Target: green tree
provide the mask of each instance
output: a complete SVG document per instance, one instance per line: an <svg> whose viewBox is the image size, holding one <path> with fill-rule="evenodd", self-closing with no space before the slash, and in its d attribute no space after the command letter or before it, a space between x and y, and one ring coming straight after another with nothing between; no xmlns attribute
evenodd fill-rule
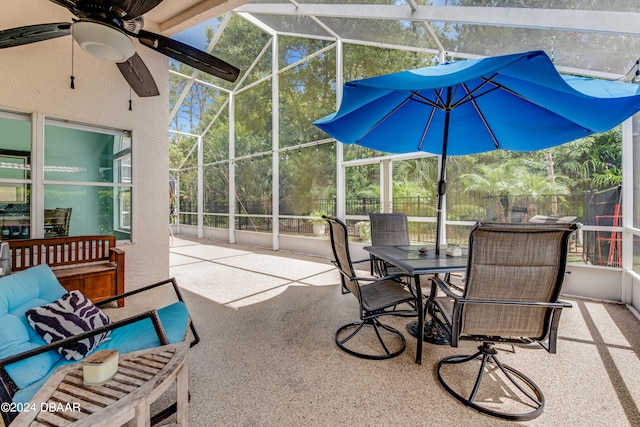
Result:
<svg viewBox="0 0 640 427"><path fill-rule="evenodd" d="M465 182L465 191L470 192L474 191L480 193L485 194L491 197L495 200L495 207L497 220L501 222L510 222L510 215L505 205L508 205L508 197L512 189L512 184L509 179L512 172L512 165L507 162L496 165L492 165L482 164L476 165L474 173L463 174L460 178Z"/></svg>

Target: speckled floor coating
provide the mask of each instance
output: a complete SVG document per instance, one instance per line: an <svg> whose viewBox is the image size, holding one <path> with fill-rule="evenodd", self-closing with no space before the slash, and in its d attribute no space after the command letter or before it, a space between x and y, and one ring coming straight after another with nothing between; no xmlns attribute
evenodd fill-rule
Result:
<svg viewBox="0 0 640 427"><path fill-rule="evenodd" d="M171 247L171 275L177 278L202 340L190 353L190 426L505 426L640 426L640 322L626 306L572 299L573 308L562 312L557 354L550 354L539 347L516 348L514 352L500 352L501 361L524 372L542 388L547 402L544 412L536 419L525 422L505 421L484 415L464 406L448 394L437 381L435 370L438 361L447 355L475 352L476 344L464 343L458 348L425 344L422 365L415 364L415 339L407 334L407 349L399 357L384 361L363 360L344 353L334 344L334 333L341 325L357 320L357 306L353 296L340 294L338 274L327 259L271 251L205 240L192 240L176 236ZM159 304L165 296L159 294L153 298L128 301L125 311L136 311L151 304ZM407 318L385 318L386 322L406 332Z"/></svg>

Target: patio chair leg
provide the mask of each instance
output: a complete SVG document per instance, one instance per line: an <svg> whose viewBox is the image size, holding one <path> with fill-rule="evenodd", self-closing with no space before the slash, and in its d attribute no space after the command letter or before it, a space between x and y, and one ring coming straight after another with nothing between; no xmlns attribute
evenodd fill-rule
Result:
<svg viewBox="0 0 640 427"><path fill-rule="evenodd" d="M500 418L511 420L530 420L536 418L543 412L545 399L541 389L529 378L519 371L507 365L502 364L496 357L497 353L492 343L483 343L475 354L469 355L455 355L442 358L437 367L437 374L439 382L451 395L464 404L480 412ZM533 408L533 410L519 413L505 412L490 408L478 402L476 398L484 377L485 371L489 372L488 365L495 366L501 372L506 380L517 388L521 395L517 400L519 405ZM480 366L472 389L467 398L456 391L445 381L441 371L444 365L460 364L480 360ZM495 382L495 375L490 376Z"/></svg>
<svg viewBox="0 0 640 427"><path fill-rule="evenodd" d="M335 338L336 344L344 351L350 354L361 358L373 360L381 360L393 358L401 354L406 349L406 339L402 333L389 325L385 325L375 318L366 319L361 322L354 322L343 326L336 331ZM360 352L347 347L347 342L360 332L365 326L372 327L385 354L369 354ZM380 328L387 330L400 339L401 343L400 348L393 352L390 351L381 334ZM345 331L355 329L344 338L341 338Z"/></svg>

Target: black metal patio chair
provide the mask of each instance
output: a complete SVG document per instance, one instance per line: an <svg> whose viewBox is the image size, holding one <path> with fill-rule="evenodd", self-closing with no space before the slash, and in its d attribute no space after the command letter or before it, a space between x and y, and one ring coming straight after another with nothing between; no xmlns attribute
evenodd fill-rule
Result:
<svg viewBox="0 0 640 427"><path fill-rule="evenodd" d="M445 389L462 403L486 414L512 420L528 420L539 416L543 411L545 399L541 389L523 373L499 361L494 344L503 342L529 345L538 343L550 353L556 353L557 331L562 308L572 307L569 303L558 300L565 272L569 236L577 228L576 224L512 224L480 223L470 232L468 266L465 286L462 293L455 292L442 280L433 277L431 295L427 304L429 313L445 332L452 347L457 347L461 339L482 342L476 353L469 355L454 355L443 358L437 365L437 377ZM476 377L471 378L460 374L470 362L478 364ZM436 296L439 289L445 296Z"/></svg>
<svg viewBox="0 0 640 427"><path fill-rule="evenodd" d="M349 251L347 229L346 225L338 218L323 216L329 224L330 237L333 253L335 258L333 262L341 274L343 293L349 292L358 300L360 321L347 324L341 327L336 331L335 338L336 344L344 351L355 356L367 359L388 359L400 355L406 347L406 340L403 334L394 328L381 322L378 318L389 315L408 317L417 316L416 308L416 297L395 280L399 277L393 275L381 277L363 277L357 276L353 264L363 262L369 262L369 259L352 262ZM374 332L378 344L374 341L367 339L370 335L362 332L368 330Z"/></svg>
<svg viewBox="0 0 640 427"><path fill-rule="evenodd" d="M410 245L410 241L407 217L405 213L369 213L372 246L381 246L388 245L392 246L403 245ZM371 273L382 277L391 274L400 274L401 270L371 255Z"/></svg>

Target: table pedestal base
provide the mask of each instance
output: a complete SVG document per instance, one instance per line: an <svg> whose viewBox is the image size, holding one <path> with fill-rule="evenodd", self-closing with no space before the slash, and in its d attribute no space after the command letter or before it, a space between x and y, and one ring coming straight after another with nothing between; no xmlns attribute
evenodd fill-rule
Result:
<svg viewBox="0 0 640 427"><path fill-rule="evenodd" d="M427 320L424 325L423 336L423 341L433 344L440 345L447 345L450 343L444 332L438 323L431 320ZM408 332L413 336L417 338L418 332L418 321L413 321L407 325Z"/></svg>

